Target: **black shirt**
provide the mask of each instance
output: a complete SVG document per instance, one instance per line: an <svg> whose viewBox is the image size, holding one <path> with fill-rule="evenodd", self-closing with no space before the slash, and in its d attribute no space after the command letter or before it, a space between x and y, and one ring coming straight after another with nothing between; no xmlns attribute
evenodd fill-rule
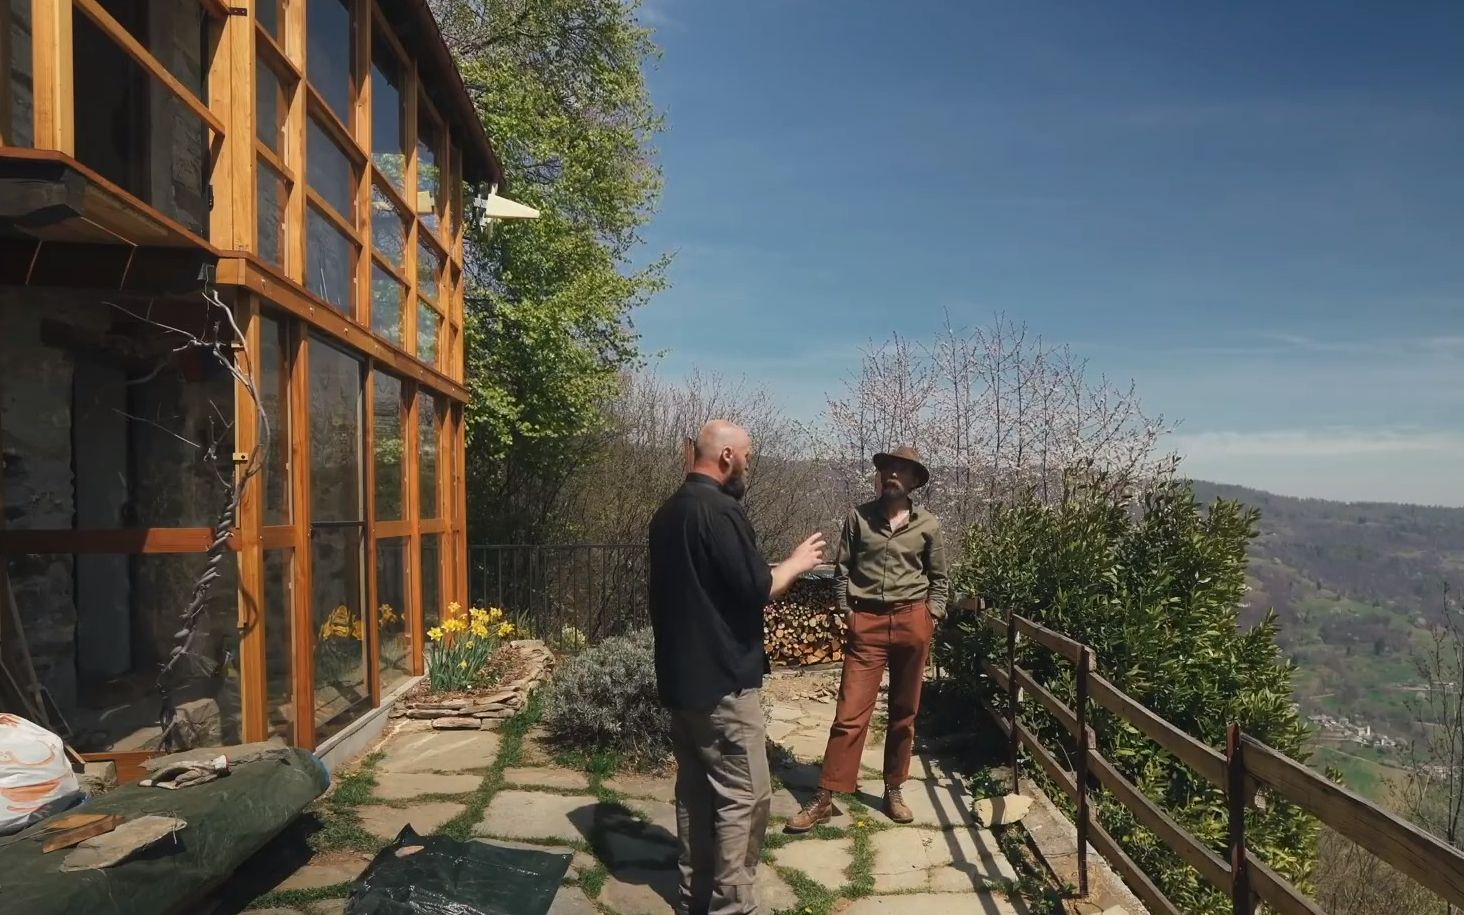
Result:
<svg viewBox="0 0 1464 915"><path fill-rule="evenodd" d="M755 535L741 503L724 493L713 478L693 473L656 513L649 528L649 606L655 638L655 658L660 698L668 708L704 708L739 690L759 688L768 668L764 647L764 612L773 582L769 566L757 548Z"/></svg>

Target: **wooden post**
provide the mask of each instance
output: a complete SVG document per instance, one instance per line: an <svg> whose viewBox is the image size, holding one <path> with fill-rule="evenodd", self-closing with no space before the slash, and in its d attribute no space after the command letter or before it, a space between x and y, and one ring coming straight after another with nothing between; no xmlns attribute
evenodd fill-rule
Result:
<svg viewBox="0 0 1464 915"><path fill-rule="evenodd" d="M245 741L263 741L268 735L265 601L261 534L263 493L267 472L261 471L246 484L241 493L235 525L240 544L238 559L239 593L238 627L240 640L241 680L241 713ZM260 370L262 344L259 302L252 293L239 294L236 304L237 319L245 335L242 365L258 391L264 382ZM250 455L260 443L258 407L242 383L235 383L235 451ZM249 468L246 463L234 468L240 478ZM260 461L267 461L267 454L260 454Z"/></svg>
<svg viewBox="0 0 1464 915"><path fill-rule="evenodd" d="M1019 794L1019 755L1020 745L1018 729L1018 713L1019 689L1016 675L1016 652L1017 638L1016 619L1014 611L1007 610L1008 687L1009 745L1009 758L1012 782L1012 794Z"/></svg>
<svg viewBox="0 0 1464 915"><path fill-rule="evenodd" d="M1229 817L1229 842L1232 881L1231 894L1234 915L1253 915L1255 901L1251 891L1247 865L1245 835L1246 789L1246 775L1240 725L1233 723L1228 730L1226 750L1227 793Z"/></svg>
<svg viewBox="0 0 1464 915"><path fill-rule="evenodd" d="M32 14L35 147L39 149L51 149L70 155L75 155L75 130L73 44L73 0L34 0Z"/></svg>
<svg viewBox="0 0 1464 915"><path fill-rule="evenodd" d="M1093 738L1088 725L1088 677L1095 664L1089 648L1085 644L1080 650L1076 673L1076 687L1077 751L1075 760L1077 853L1078 857L1079 894L1087 897L1089 890L1087 855L1090 814L1088 799L1088 761Z"/></svg>

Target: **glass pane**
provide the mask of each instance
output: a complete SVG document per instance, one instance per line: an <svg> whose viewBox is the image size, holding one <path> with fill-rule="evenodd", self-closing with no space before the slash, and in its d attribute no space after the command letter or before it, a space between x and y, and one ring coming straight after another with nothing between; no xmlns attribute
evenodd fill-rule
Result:
<svg viewBox="0 0 1464 915"><path fill-rule="evenodd" d="M220 485L214 465L204 459L199 445L214 446L217 454L228 455L233 451L232 428L216 421L219 414L232 416L235 401L232 380L209 356L191 364L185 363L156 372L140 372L129 379L99 361L78 360L71 386L84 413L73 417L72 437L75 444L71 464L77 479L76 508L79 527L208 527L216 523L220 506ZM120 433L125 434L131 462L121 461L115 447ZM126 496L121 506L111 502L117 496Z"/></svg>
<svg viewBox="0 0 1464 915"><path fill-rule="evenodd" d="M421 534L421 566L424 631L438 625L442 621L443 611L441 588L440 549L441 534Z"/></svg>
<svg viewBox="0 0 1464 915"><path fill-rule="evenodd" d="M348 125L352 123L353 84L352 79L354 38L349 0L311 0L307 5L307 48L308 79L340 119Z"/></svg>
<svg viewBox="0 0 1464 915"><path fill-rule="evenodd" d="M403 347L406 288L393 276L378 264L373 263L372 276L372 328L380 336L399 347Z"/></svg>
<svg viewBox="0 0 1464 915"><path fill-rule="evenodd" d="M438 432L438 412L435 398L425 394L418 394L419 478L420 518L433 519L440 517L438 498L439 487L438 478L440 444Z"/></svg>
<svg viewBox="0 0 1464 915"><path fill-rule="evenodd" d="M417 265L417 278L419 294L432 299L437 299L439 290L439 278L441 271L441 260L435 249L424 241L419 241L419 247Z"/></svg>
<svg viewBox="0 0 1464 915"><path fill-rule="evenodd" d="M218 746L240 743L242 682L239 662L237 554L227 554L218 567L219 572L193 630L188 659L177 666L172 692L179 705L176 736L183 747ZM132 556L132 608L131 631L133 659L150 658L155 680L157 664L168 657L176 645L182 609L187 608L199 578L208 570L206 555L148 555ZM83 620L77 631L92 629L91 636L99 635L91 621ZM84 599L86 578L78 575L78 591Z"/></svg>
<svg viewBox="0 0 1464 915"><path fill-rule="evenodd" d="M331 737L372 707L368 677L368 644L366 636L362 582L362 529L356 526L333 527L313 527L311 536L314 655L314 701L317 742Z"/></svg>
<svg viewBox="0 0 1464 915"><path fill-rule="evenodd" d="M33 118L34 110L31 0L0 0L0 22L9 32L0 40L0 111L7 115L0 122L0 144L26 147L34 144Z"/></svg>
<svg viewBox="0 0 1464 915"><path fill-rule="evenodd" d="M294 704L292 676L294 651L292 585L293 550L271 550L264 553L264 620L266 651L266 687L268 732L293 743Z"/></svg>
<svg viewBox="0 0 1464 915"><path fill-rule="evenodd" d="M259 22L282 46L284 42L284 24L286 20L285 5L285 0L259 0L256 6L256 15Z"/></svg>
<svg viewBox="0 0 1464 915"><path fill-rule="evenodd" d="M417 333L417 358L424 363L435 366L438 360L438 342L440 338L441 319L438 313L427 303L418 301Z"/></svg>
<svg viewBox="0 0 1464 915"><path fill-rule="evenodd" d="M406 192L405 171L406 151L404 105L401 93L402 80L402 68L393 51L378 39L374 42L372 76L372 152L375 165L399 191Z"/></svg>
<svg viewBox="0 0 1464 915"><path fill-rule="evenodd" d="M417 202L418 216L431 231L436 232L438 228L438 214L441 208L441 196L444 185L439 165L441 145L441 134L436 124L424 110L418 120L417 165Z"/></svg>
<svg viewBox="0 0 1464 915"><path fill-rule="evenodd" d="M264 259L277 265L283 265L284 257L285 220L288 187L286 180L261 158L257 174L257 231L258 235L257 252Z"/></svg>
<svg viewBox="0 0 1464 915"><path fill-rule="evenodd" d="M311 523L354 522L362 521L362 363L357 358L318 339L311 338L309 354L310 471Z"/></svg>
<svg viewBox="0 0 1464 915"><path fill-rule="evenodd" d="M355 227L356 171L347 155L318 122L312 118L309 122L308 132L307 171L309 185L338 213Z"/></svg>
<svg viewBox="0 0 1464 915"><path fill-rule="evenodd" d="M375 519L380 520L400 520L404 518L405 471L404 460L404 409L402 383L391 375L375 372L373 376L373 434L375 485Z"/></svg>
<svg viewBox="0 0 1464 915"><path fill-rule="evenodd" d="M406 227L400 212L386 194L373 184L372 193L372 242L374 250L385 259L405 272Z"/></svg>
<svg viewBox="0 0 1464 915"><path fill-rule="evenodd" d="M256 61L257 84L256 89L256 128L258 139L273 151L282 156L285 121L288 104L283 85L275 71L261 58Z"/></svg>
<svg viewBox="0 0 1464 915"><path fill-rule="evenodd" d="M307 222L307 288L343 313L350 313L353 299L355 243L314 207L309 207Z"/></svg>
<svg viewBox="0 0 1464 915"><path fill-rule="evenodd" d="M408 611L408 538L387 538L377 541L376 559L377 591L378 595L377 622L379 641L381 689L384 696L410 677L412 669L410 619Z"/></svg>
<svg viewBox="0 0 1464 915"><path fill-rule="evenodd" d="M287 467L288 439L288 413L287 386L288 374L286 325L271 317L261 315L261 358L259 392L269 431L269 444L263 474L264 500L264 524L281 525L290 523L290 491Z"/></svg>

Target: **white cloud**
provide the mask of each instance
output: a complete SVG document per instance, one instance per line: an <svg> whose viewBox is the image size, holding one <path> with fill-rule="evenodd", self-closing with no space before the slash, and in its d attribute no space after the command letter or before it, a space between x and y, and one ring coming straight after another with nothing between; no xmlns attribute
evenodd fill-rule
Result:
<svg viewBox="0 0 1464 915"><path fill-rule="evenodd" d="M1464 460L1464 434L1436 431L1335 429L1314 430L1293 429L1248 432L1236 431L1217 431L1176 435L1172 441L1173 447L1182 454L1207 459L1226 457L1333 457L1418 452L1452 452Z"/></svg>

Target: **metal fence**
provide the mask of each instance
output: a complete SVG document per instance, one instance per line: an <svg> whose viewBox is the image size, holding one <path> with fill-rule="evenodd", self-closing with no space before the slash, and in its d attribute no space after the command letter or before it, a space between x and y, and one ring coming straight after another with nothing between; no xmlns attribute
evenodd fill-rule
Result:
<svg viewBox="0 0 1464 915"><path fill-rule="evenodd" d="M648 547L644 544L577 544L569 545L478 545L469 547L469 591L473 606L497 607L527 624L536 636L561 645L592 644L649 624L646 578Z"/></svg>

